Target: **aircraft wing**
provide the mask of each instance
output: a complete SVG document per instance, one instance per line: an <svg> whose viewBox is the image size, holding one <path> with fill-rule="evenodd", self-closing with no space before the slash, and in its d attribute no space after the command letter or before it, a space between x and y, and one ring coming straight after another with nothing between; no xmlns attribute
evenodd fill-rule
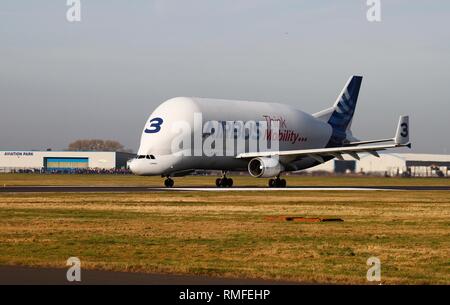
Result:
<svg viewBox="0 0 450 305"><path fill-rule="evenodd" d="M321 163L325 162L323 157L327 156L331 156L341 160L343 160L342 154L347 154L359 160L358 153L369 153L375 156L379 157L377 151L380 151L391 148L404 147L411 147L409 140L409 121L408 116L401 116L398 125L395 137L389 140L395 142L391 144L375 145L361 145L337 147L310 149L299 150L279 151L271 151L251 153L243 153L238 155L237 158L273 157L275 156L310 157ZM372 142L377 142L378 140L376 140ZM387 141L385 140L379 140L380 141Z"/></svg>

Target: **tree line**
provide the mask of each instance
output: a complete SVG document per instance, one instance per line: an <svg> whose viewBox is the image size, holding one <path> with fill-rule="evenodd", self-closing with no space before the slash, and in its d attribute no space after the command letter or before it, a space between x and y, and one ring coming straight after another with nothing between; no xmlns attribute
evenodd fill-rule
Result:
<svg viewBox="0 0 450 305"><path fill-rule="evenodd" d="M125 152L132 153L132 149L126 149L120 142L112 140L92 139L79 139L69 144L67 149L71 151L104 151Z"/></svg>

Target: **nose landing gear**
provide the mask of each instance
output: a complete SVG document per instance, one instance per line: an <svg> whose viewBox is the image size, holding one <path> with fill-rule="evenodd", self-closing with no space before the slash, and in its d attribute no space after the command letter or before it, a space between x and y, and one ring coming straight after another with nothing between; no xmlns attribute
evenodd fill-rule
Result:
<svg viewBox="0 0 450 305"><path fill-rule="evenodd" d="M286 187L286 183L287 184L285 179L280 179L280 177L278 176L274 179L270 179L268 184L270 188L271 187L275 187L282 188Z"/></svg>
<svg viewBox="0 0 450 305"><path fill-rule="evenodd" d="M217 178L216 181L216 186L219 187L232 187L233 183L233 179L229 178L226 177L226 172L223 172L223 174L222 178Z"/></svg>

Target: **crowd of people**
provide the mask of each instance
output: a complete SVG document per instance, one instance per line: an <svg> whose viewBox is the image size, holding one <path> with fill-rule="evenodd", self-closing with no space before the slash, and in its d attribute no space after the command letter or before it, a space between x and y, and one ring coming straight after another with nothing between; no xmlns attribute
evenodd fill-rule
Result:
<svg viewBox="0 0 450 305"><path fill-rule="evenodd" d="M111 169L91 168L69 169L47 169L43 168L41 169L13 169L8 172L13 173L30 173L53 174L109 174L124 175L131 174L130 170L125 168L115 169L117 168Z"/></svg>

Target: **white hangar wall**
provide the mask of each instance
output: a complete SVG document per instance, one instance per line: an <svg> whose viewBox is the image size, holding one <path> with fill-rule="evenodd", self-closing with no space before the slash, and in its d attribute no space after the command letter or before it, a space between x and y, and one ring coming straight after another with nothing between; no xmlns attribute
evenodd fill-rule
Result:
<svg viewBox="0 0 450 305"><path fill-rule="evenodd" d="M360 154L360 160L358 161L347 155L343 155L344 159L350 162L354 162L354 173L362 173L360 172L384 175L385 173L391 176L401 175L405 173L409 173L413 176L438 176L441 174L445 176L450 176L450 155L428 154L415 154L393 153L380 153L380 159L370 154ZM316 172L320 171L332 173L336 172L336 160L334 159L325 163L306 170L308 172Z"/></svg>
<svg viewBox="0 0 450 305"><path fill-rule="evenodd" d="M14 170L40 170L48 168L65 168L63 167L74 169L80 168L103 169L107 169L122 168L126 166L126 161L134 157L133 154L118 152L103 152L91 151L87 152L77 151L0 151L0 172L8 172Z"/></svg>

